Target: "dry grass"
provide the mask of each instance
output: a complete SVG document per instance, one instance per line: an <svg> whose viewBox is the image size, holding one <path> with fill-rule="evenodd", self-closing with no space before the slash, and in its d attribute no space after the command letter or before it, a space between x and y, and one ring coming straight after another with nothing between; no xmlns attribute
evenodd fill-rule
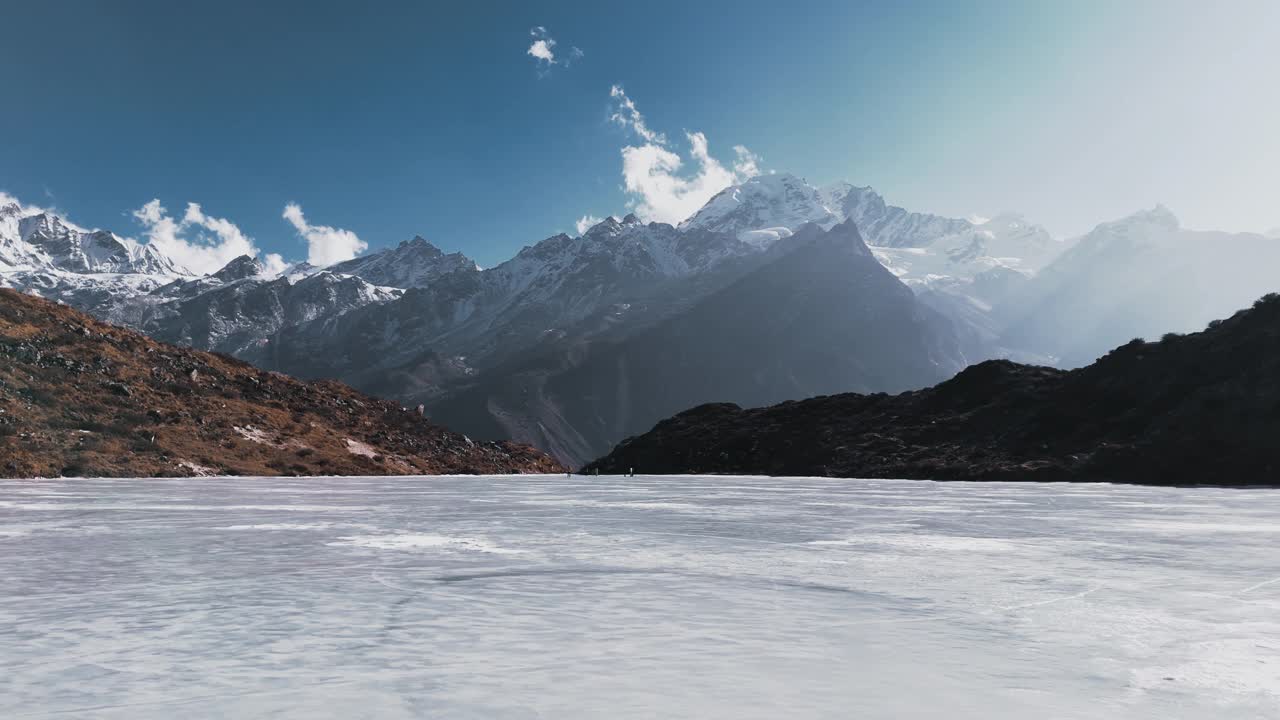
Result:
<svg viewBox="0 0 1280 720"><path fill-rule="evenodd" d="M331 475L544 472L563 472L559 463L532 447L508 443L475 442L432 423L392 402L367 397L338 382L302 382L277 373L264 372L234 358L162 344L137 333L101 323L80 312L37 298L0 288L0 475L14 477L85 476L182 476L207 471L237 475ZM352 452L351 448L368 446L373 452Z"/></svg>

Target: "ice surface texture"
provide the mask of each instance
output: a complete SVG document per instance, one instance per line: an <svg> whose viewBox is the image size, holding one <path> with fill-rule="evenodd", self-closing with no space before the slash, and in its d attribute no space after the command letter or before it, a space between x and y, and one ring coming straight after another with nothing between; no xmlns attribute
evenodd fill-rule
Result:
<svg viewBox="0 0 1280 720"><path fill-rule="evenodd" d="M1277 491L708 477L538 477L0 481L0 718L780 718L1259 718L1280 716L1280 495Z"/></svg>

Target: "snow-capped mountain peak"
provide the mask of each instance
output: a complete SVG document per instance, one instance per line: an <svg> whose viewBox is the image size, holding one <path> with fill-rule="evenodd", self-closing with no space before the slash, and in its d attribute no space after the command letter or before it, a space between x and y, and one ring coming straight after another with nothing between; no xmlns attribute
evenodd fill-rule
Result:
<svg viewBox="0 0 1280 720"><path fill-rule="evenodd" d="M1168 208L1159 203L1154 208L1139 211L1119 219L1100 224L1078 240L1082 246L1091 247L1116 244L1144 245L1163 242L1173 237L1180 228L1179 220Z"/></svg>
<svg viewBox="0 0 1280 720"><path fill-rule="evenodd" d="M1154 225L1169 230L1176 230L1180 228L1180 222L1174 213L1163 204L1158 204L1149 210L1141 211L1130 216L1128 220Z"/></svg>
<svg viewBox="0 0 1280 720"><path fill-rule="evenodd" d="M91 230L80 227L51 212L34 208L24 208L16 202L8 202L0 210L0 269L21 270L57 271L82 274L89 273L131 273L160 276L189 274L185 269L151 245L144 245L104 230Z"/></svg>
<svg viewBox="0 0 1280 720"><path fill-rule="evenodd" d="M826 206L839 217L853 219L867 243L872 246L889 247L924 247L942 237L963 232L972 228L974 224L964 219L910 212L900 207L888 205L882 196L869 186L856 186L847 182L838 182L821 189L820 195Z"/></svg>
<svg viewBox="0 0 1280 720"><path fill-rule="evenodd" d="M697 213L679 225L680 230L705 230L732 234L748 244L764 247L781 237L787 236L803 225L811 222L828 229L842 219L826 205L818 189L788 172L756 176L738 185L731 186L712 197Z"/></svg>
<svg viewBox="0 0 1280 720"><path fill-rule="evenodd" d="M403 241L396 247L356 258L326 268L331 273L357 276L375 285L401 288L424 287L443 275L459 270L475 271L475 262L461 253L448 254L419 235L411 240Z"/></svg>
<svg viewBox="0 0 1280 720"><path fill-rule="evenodd" d="M211 276L225 282L229 282L262 275L265 270L263 265L254 257L247 255L242 255L232 260L225 266Z"/></svg>
<svg viewBox="0 0 1280 720"><path fill-rule="evenodd" d="M399 250L412 249L417 250L427 256L434 257L439 257L444 255L443 251L420 235L415 235L411 240L401 241L397 247Z"/></svg>

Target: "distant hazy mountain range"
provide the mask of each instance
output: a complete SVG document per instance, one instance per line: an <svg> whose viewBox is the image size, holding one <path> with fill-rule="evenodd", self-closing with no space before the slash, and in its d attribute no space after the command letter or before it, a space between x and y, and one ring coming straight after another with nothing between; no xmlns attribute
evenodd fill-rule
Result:
<svg viewBox="0 0 1280 720"><path fill-rule="evenodd" d="M1062 240L1012 214L981 222L912 212L887 204L873 189L841 183L819 189L792 175L771 173L725 189L679 226L609 218L576 237L559 234L527 247L505 263L482 270L462 254L446 254L421 238L323 269L299 264L272 276L254 258L242 257L213 275L196 277L149 246L72 225L60 217L12 205L0 209L0 283L61 301L167 341L226 352L267 368L305 377L332 377L408 404L424 403L432 418L474 436L532 442L572 465L600 455L618 441L681 409L710 400L755 405L843 391L895 391L932 385L981 360L997 357L1076 367L1133 337L1192 330L1280 286L1269 271L1280 258L1280 241L1260 235L1187 231L1162 207L1103 225L1081 238Z"/></svg>

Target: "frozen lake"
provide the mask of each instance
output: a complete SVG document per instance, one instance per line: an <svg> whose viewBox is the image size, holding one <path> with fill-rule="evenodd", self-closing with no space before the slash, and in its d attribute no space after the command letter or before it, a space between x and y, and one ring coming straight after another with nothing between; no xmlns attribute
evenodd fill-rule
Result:
<svg viewBox="0 0 1280 720"><path fill-rule="evenodd" d="M545 477L0 481L0 718L22 718L1035 718L1274 718L1280 716L1280 491L706 477Z"/></svg>

